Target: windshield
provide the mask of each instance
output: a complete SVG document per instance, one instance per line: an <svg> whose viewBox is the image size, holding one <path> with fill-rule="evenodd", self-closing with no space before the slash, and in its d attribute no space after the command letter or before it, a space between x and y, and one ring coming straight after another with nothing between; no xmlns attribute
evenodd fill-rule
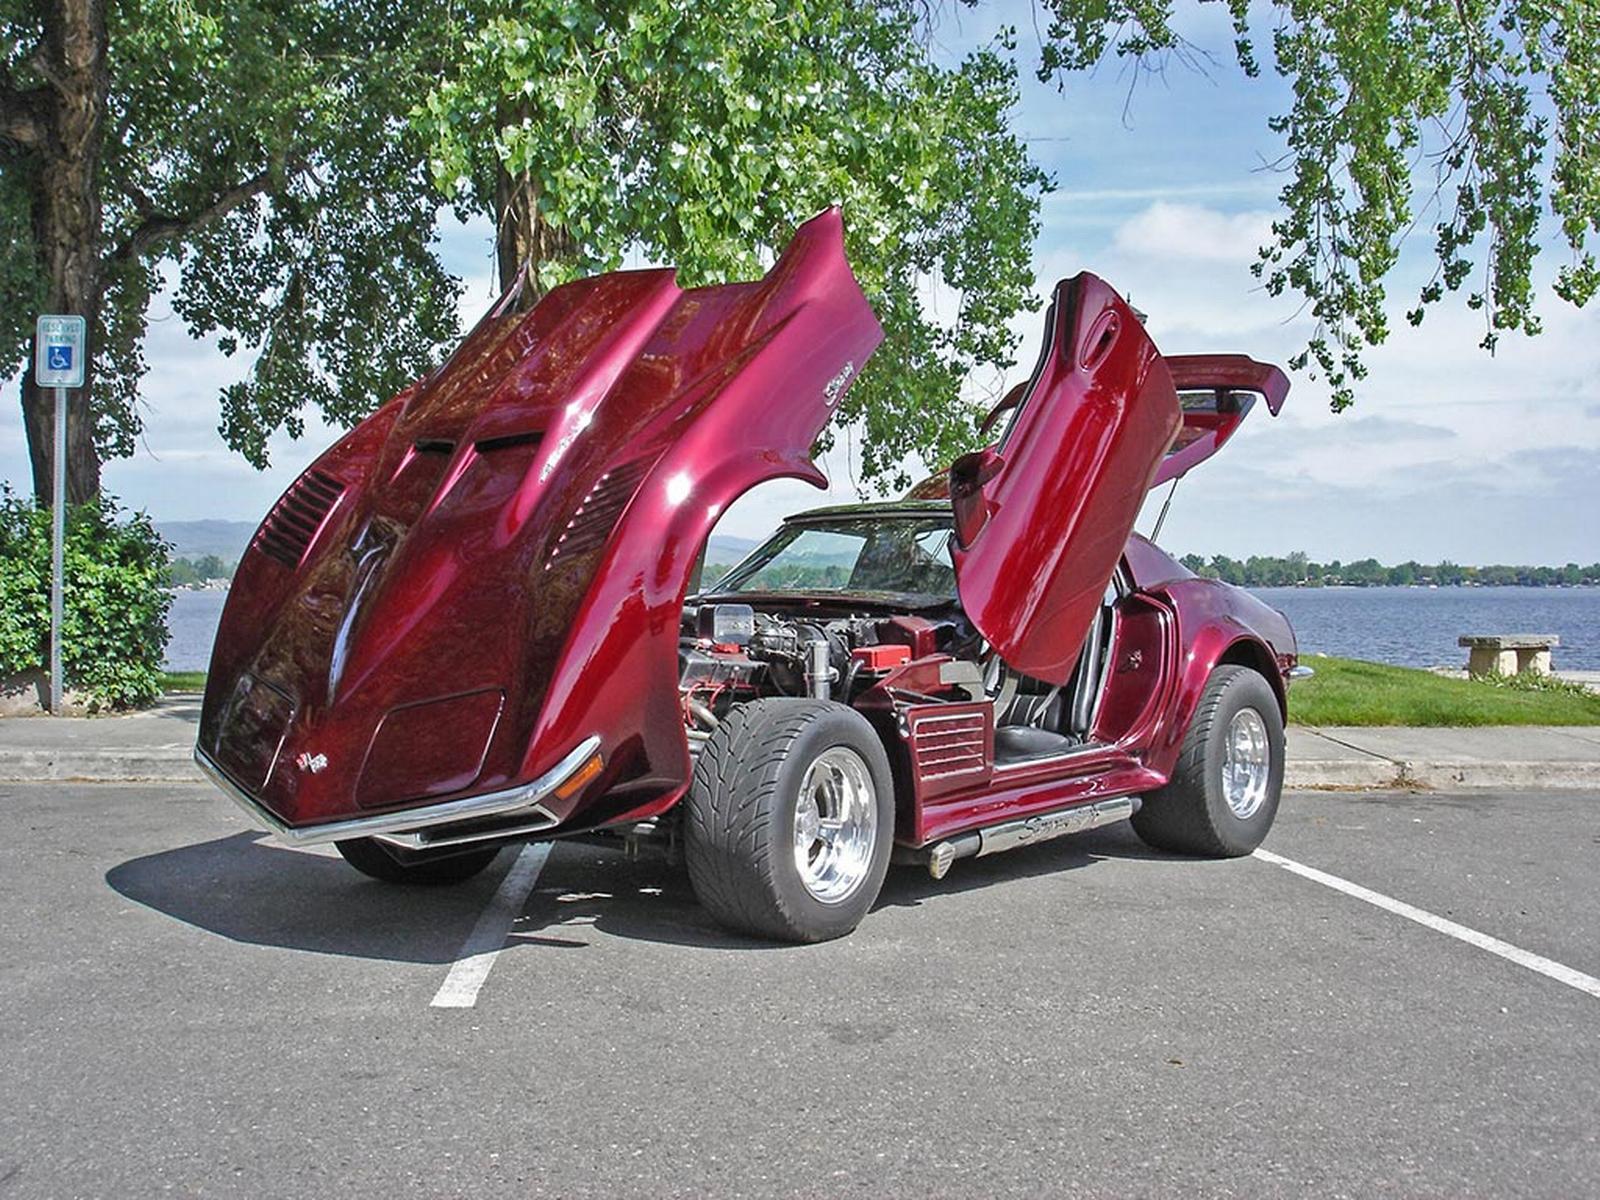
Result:
<svg viewBox="0 0 1600 1200"><path fill-rule="evenodd" d="M709 590L719 593L887 593L945 600L956 598L955 576L948 548L952 530L947 516L915 518L843 518L825 522L788 525Z"/></svg>

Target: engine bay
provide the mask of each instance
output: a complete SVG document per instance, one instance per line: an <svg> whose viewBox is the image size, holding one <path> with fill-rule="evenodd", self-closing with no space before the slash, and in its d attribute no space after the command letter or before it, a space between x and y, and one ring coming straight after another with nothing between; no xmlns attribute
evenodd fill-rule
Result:
<svg viewBox="0 0 1600 1200"><path fill-rule="evenodd" d="M801 697L906 712L927 705L991 705L995 761L1005 763L1053 757L1090 742L1113 622L1110 603L1097 614L1070 682L1057 687L1014 671L995 654L958 606L915 614L868 612L843 599L838 604L762 605L726 602L691 604L684 611L679 648L679 700L692 754L711 737L734 705L766 697ZM882 684L886 693L870 700L865 694Z"/></svg>
<svg viewBox="0 0 1600 1200"><path fill-rule="evenodd" d="M707 604L686 607L679 650L680 694L685 723L692 736L711 731L735 703L768 696L809 697L849 704L900 665L932 655L958 656L975 652L979 643L974 631L961 615L896 615L808 610L798 613L734 603Z"/></svg>

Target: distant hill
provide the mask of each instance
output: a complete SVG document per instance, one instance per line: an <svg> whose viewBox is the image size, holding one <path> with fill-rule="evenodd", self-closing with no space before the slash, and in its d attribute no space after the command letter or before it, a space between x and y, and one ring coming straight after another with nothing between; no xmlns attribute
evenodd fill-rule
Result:
<svg viewBox="0 0 1600 1200"><path fill-rule="evenodd" d="M761 543L757 540L724 535L713 535L709 540L707 548L707 562L731 565L740 561Z"/></svg>
<svg viewBox="0 0 1600 1200"><path fill-rule="evenodd" d="M232 564L241 558L256 527L255 522L212 520L192 521L157 521L157 530L174 546L173 557L195 559L207 555L214 555ZM760 543L756 540L724 535L713 535L710 540L707 555L709 562L730 565L741 560Z"/></svg>
<svg viewBox="0 0 1600 1200"><path fill-rule="evenodd" d="M256 522L232 521L207 519L194 521L156 521L156 529L167 541L173 544L173 557L194 559L207 555L214 555L230 563L235 563L241 558L256 527Z"/></svg>

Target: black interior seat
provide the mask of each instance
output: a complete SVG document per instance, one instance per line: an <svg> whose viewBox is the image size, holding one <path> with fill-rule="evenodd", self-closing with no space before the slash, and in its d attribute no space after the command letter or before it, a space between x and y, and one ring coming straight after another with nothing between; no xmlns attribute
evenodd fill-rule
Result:
<svg viewBox="0 0 1600 1200"><path fill-rule="evenodd" d="M1064 688L1026 677L1016 678L1013 693L997 713L994 740L996 762L1000 764L1058 756L1087 742L1103 660L1103 645L1110 610L1104 607L1097 611L1072 676Z"/></svg>
<svg viewBox="0 0 1600 1200"><path fill-rule="evenodd" d="M1065 754L1080 743L1077 738L1049 730L1026 725L1005 725L995 728L994 735L995 761L1002 764L1053 757Z"/></svg>
<svg viewBox="0 0 1600 1200"><path fill-rule="evenodd" d="M1030 726L1042 729L1059 730L1064 727L1065 690L1051 688L1045 691L1035 680L1025 680L997 719L997 726Z"/></svg>

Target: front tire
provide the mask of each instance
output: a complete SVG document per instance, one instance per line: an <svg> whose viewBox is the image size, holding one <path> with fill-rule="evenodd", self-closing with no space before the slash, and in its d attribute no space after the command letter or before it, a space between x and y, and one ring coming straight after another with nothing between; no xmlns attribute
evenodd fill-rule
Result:
<svg viewBox="0 0 1600 1200"><path fill-rule="evenodd" d="M402 863L379 842L369 837L335 841L335 847L348 864L367 876L389 883L436 886L460 883L477 875L487 868L499 852L500 846L476 848L442 857Z"/></svg>
<svg viewBox="0 0 1600 1200"><path fill-rule="evenodd" d="M1247 668L1226 664L1212 671L1180 750L1178 763L1167 786L1147 795L1131 823L1142 840L1157 849L1209 857L1239 857L1250 853L1260 845L1272 825L1280 800L1285 761L1283 720L1276 695L1262 674Z"/></svg>
<svg viewBox="0 0 1600 1200"><path fill-rule="evenodd" d="M692 885L701 903L719 923L733 930L782 941L821 942L853 931L875 902L887 871L895 826L892 776L884 748L868 721L849 707L826 701L771 697L732 708L698 755L686 804L685 855Z"/></svg>

